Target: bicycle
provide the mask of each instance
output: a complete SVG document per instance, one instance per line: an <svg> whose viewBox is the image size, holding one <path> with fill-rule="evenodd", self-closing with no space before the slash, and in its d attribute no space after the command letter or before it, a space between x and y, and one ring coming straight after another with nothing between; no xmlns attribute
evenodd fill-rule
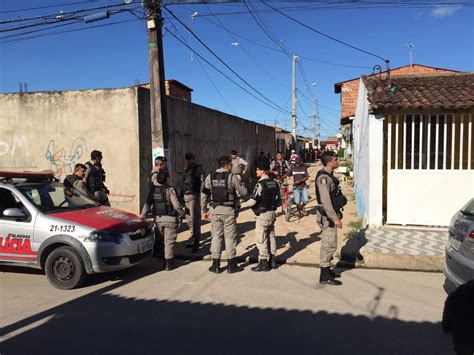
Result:
<svg viewBox="0 0 474 355"><path fill-rule="evenodd" d="M290 198L289 194L288 183L284 181L281 185L281 186L283 193L282 203L281 208L282 206L282 211L285 215L285 219L287 222L289 221L291 216L291 212L292 198Z"/></svg>

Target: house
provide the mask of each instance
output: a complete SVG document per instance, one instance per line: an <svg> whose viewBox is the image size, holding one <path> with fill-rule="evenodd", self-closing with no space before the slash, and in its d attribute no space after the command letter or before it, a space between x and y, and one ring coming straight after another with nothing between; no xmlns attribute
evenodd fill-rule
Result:
<svg viewBox="0 0 474 355"><path fill-rule="evenodd" d="M359 77L334 84L334 91L336 94L340 94L341 112L340 125L341 123L341 132L343 136L341 142L342 148L346 148L347 153L352 150L352 125L351 123L355 116L359 85ZM459 71L450 69L446 69L417 64L398 67L390 70L390 77L399 76L419 75L430 74L448 74L459 73ZM385 71L380 73L370 75L369 77L375 76L385 78L389 73Z"/></svg>
<svg viewBox="0 0 474 355"><path fill-rule="evenodd" d="M449 226L452 215L464 205L474 194L474 73L459 73L383 78L373 76L360 78L355 116L353 123L353 149L354 183L359 214L367 224L374 226L385 224L437 226Z"/></svg>
<svg viewBox="0 0 474 355"><path fill-rule="evenodd" d="M339 138L334 136L335 137L327 137L327 139L321 141L321 147L323 150L327 150L338 151L341 147L340 141Z"/></svg>

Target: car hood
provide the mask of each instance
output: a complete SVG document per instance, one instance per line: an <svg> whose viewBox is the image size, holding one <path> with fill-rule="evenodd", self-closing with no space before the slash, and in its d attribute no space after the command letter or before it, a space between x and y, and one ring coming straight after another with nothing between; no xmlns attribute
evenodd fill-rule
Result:
<svg viewBox="0 0 474 355"><path fill-rule="evenodd" d="M100 230L107 230L117 232L130 232L148 226L148 222L142 218L134 214L127 212L104 206L91 208L80 210L49 214L49 216L91 227Z"/></svg>

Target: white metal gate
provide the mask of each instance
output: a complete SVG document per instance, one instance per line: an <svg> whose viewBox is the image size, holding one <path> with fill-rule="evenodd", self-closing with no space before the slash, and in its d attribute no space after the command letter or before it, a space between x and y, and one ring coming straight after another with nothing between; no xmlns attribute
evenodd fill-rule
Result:
<svg viewBox="0 0 474 355"><path fill-rule="evenodd" d="M388 224L402 224L438 226L448 226L452 215L474 195L474 135L473 114L399 114L388 116L386 129L387 137L386 156L387 160L386 179L386 216Z"/></svg>

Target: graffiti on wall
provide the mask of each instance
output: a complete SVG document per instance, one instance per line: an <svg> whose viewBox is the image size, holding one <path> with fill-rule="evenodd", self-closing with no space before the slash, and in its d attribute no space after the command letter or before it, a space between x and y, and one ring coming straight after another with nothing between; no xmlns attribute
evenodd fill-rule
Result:
<svg viewBox="0 0 474 355"><path fill-rule="evenodd" d="M120 192L115 192L112 188L112 192L109 195L109 200L112 206L123 206L131 204L135 201L136 195L132 194L131 193L127 187L124 191Z"/></svg>
<svg viewBox="0 0 474 355"><path fill-rule="evenodd" d="M21 168L26 169L37 168L37 164L33 157L31 156L27 140L25 136L15 134L10 140L6 139L0 139L0 167L5 168L14 168L16 169Z"/></svg>
<svg viewBox="0 0 474 355"><path fill-rule="evenodd" d="M45 158L49 161L50 165L50 169L54 171L57 176L64 176L73 173L74 167L75 164L87 159L84 152L87 152L87 148L86 141L82 138L76 138L72 143L69 149L65 147L60 146L58 147L52 138L49 142L45 154Z"/></svg>

